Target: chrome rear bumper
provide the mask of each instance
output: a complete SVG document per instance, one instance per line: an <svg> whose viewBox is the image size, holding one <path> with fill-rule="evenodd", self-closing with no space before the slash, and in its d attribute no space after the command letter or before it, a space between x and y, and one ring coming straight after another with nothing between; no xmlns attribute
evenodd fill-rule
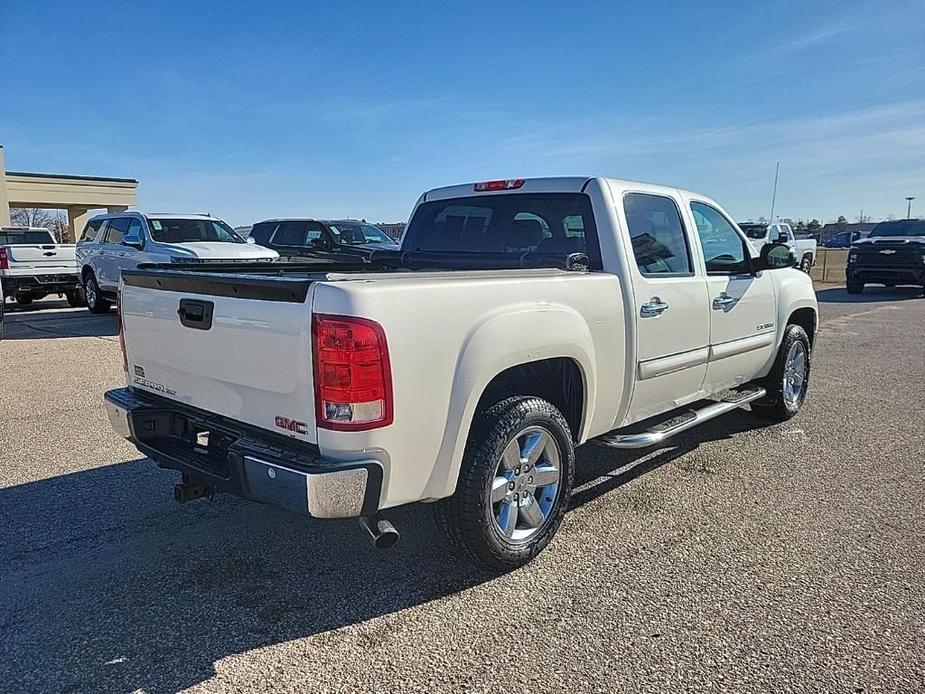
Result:
<svg viewBox="0 0 925 694"><path fill-rule="evenodd" d="M323 459L317 448L296 442L156 396L140 395L127 388L108 391L105 396L106 410L113 429L162 467L176 470L216 492L228 493L319 518L347 518L373 514L378 511L383 476L382 465L376 460L363 460L346 463Z"/></svg>

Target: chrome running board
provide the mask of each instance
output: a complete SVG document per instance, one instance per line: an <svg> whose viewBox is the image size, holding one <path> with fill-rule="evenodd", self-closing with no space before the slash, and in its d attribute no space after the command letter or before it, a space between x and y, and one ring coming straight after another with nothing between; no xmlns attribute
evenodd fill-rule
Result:
<svg viewBox="0 0 925 694"><path fill-rule="evenodd" d="M614 448L627 449L645 448L662 442L670 437L682 432L765 396L766 390L760 387L750 387L738 391L722 400L695 410L690 410L643 432L630 434L609 433L592 440L597 444Z"/></svg>

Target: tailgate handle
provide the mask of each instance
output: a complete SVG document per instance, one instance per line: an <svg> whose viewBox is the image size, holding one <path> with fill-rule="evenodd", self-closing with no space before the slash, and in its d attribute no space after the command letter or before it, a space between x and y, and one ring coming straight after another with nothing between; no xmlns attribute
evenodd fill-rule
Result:
<svg viewBox="0 0 925 694"><path fill-rule="evenodd" d="M207 330L211 329L214 306L214 302L188 299L181 299L177 313L180 319L181 324L187 327L195 329Z"/></svg>

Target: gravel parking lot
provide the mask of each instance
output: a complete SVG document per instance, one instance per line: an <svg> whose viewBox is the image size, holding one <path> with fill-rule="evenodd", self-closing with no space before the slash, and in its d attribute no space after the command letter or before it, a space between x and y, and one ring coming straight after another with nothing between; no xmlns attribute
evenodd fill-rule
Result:
<svg viewBox="0 0 925 694"><path fill-rule="evenodd" d="M357 523L316 521L232 498L178 505L171 499L175 473L160 470L110 430L101 403L102 392L123 382L114 318L45 302L9 313L0 369L0 680L3 690L24 692L323 691L750 691L925 692L925 300L910 289L870 289L858 298L830 285L819 290L822 317L807 406L791 423L768 426L742 410L685 433L660 450L633 454L588 446L580 450L579 486L559 535L546 552L523 570L503 575L474 570L447 552L425 506L397 510L389 516L402 533L402 542L388 553L372 550Z"/></svg>

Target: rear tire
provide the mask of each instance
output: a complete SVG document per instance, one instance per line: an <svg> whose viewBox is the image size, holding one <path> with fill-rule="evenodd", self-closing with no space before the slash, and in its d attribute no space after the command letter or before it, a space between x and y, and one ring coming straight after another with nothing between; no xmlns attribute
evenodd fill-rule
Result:
<svg viewBox="0 0 925 694"><path fill-rule="evenodd" d="M436 520L452 546L472 560L492 568L506 570L525 565L544 549L558 529L566 510L574 479L574 446L568 424L558 409L546 401L535 397L511 397L477 415L468 439L455 494L434 504Z"/></svg>
<svg viewBox="0 0 925 694"><path fill-rule="evenodd" d="M850 294L861 294L863 291L865 286L864 282L848 279L846 286L847 292Z"/></svg>
<svg viewBox="0 0 925 694"><path fill-rule="evenodd" d="M34 298L30 295L17 295L15 298L16 303L21 306L27 306L33 303Z"/></svg>
<svg viewBox="0 0 925 694"><path fill-rule="evenodd" d="M800 264L799 268L803 273L809 274L812 266L812 262L809 256L804 256Z"/></svg>
<svg viewBox="0 0 925 694"><path fill-rule="evenodd" d="M763 384L767 391L767 396L751 404L751 411L760 416L781 422L788 420L795 416L804 403L809 384L811 358L811 348L809 338L801 326L790 323L787 327L773 367Z"/></svg>
<svg viewBox="0 0 925 694"><path fill-rule="evenodd" d="M91 270L85 277L83 285L87 306L90 312L96 314L100 314L107 313L111 307L111 302L103 297L97 283L94 275Z"/></svg>
<svg viewBox="0 0 925 694"><path fill-rule="evenodd" d="M82 287L76 287L73 289L65 292L65 297L70 307L79 307L85 305L84 293Z"/></svg>

